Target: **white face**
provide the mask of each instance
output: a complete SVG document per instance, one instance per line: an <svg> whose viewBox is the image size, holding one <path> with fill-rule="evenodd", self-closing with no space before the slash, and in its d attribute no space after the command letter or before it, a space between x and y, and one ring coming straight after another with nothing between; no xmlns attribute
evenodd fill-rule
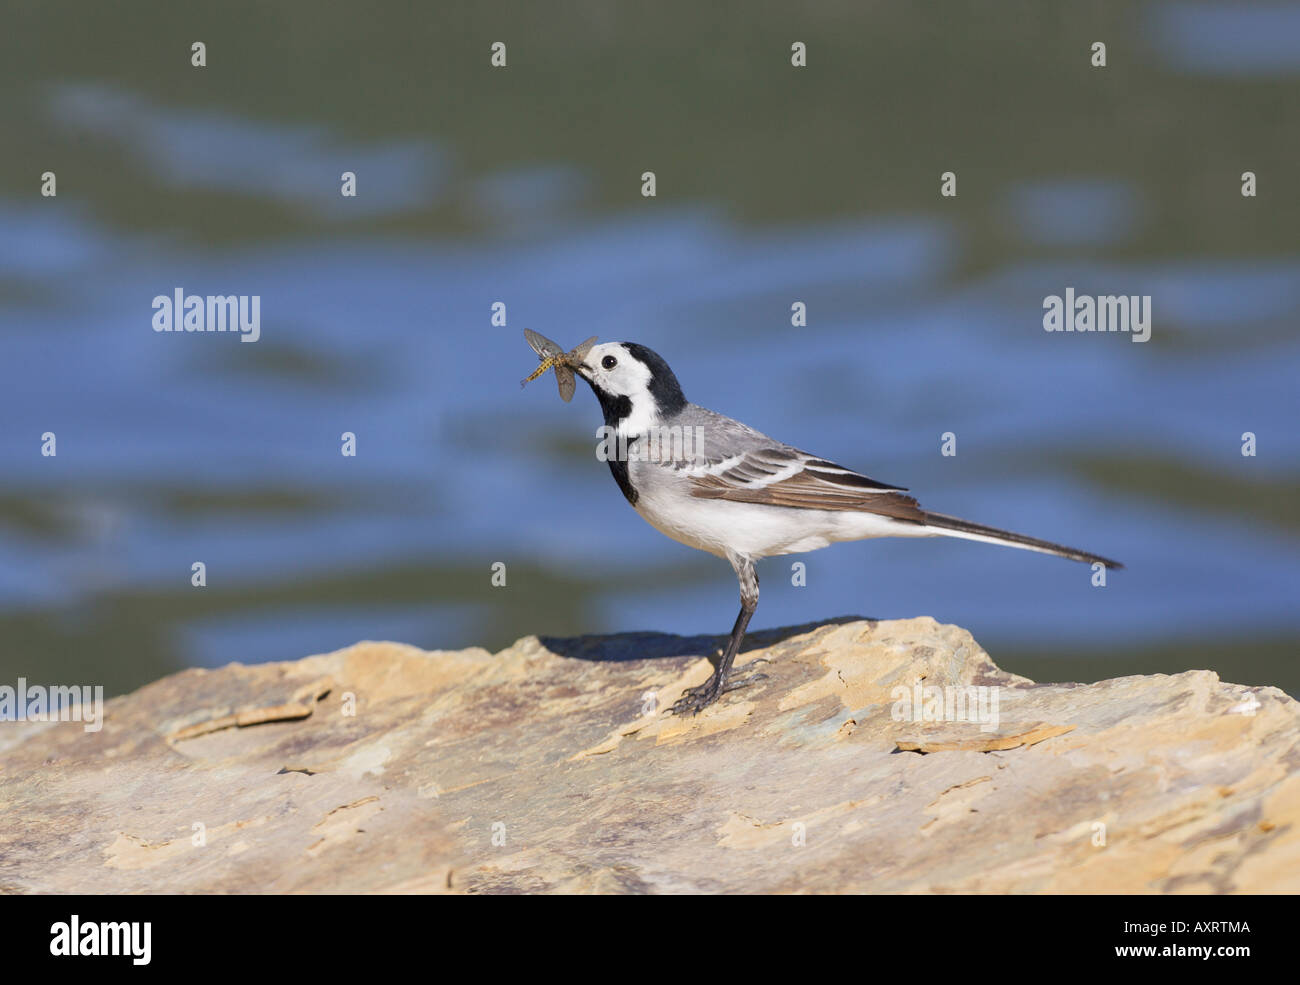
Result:
<svg viewBox="0 0 1300 985"><path fill-rule="evenodd" d="M582 366L582 374L598 388L613 396L627 396L637 405L639 396L649 400L649 388L651 373L647 366L631 355L622 343L604 343L595 346L587 353Z"/></svg>

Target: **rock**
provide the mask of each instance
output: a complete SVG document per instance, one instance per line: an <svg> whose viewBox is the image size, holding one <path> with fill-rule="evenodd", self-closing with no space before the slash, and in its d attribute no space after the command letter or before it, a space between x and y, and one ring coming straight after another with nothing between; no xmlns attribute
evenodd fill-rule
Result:
<svg viewBox="0 0 1300 985"><path fill-rule="evenodd" d="M965 630L921 618L888 622L853 620L753 634L739 668L760 657L768 678L731 693L693 720L664 714L681 690L704 680L714 639L635 634L566 640L527 638L495 656L481 649L429 652L400 644L370 642L293 662L184 671L108 703L102 732L86 732L79 723L4 723L0 797L0 889L11 892L657 892L1295 892L1300 889L1300 718L1296 702L1276 689L1227 685L1205 670L1080 684L1037 684L1000 670ZM952 721L964 708L954 700L943 722L906 721L904 698L923 709L951 696L984 698L982 721Z"/></svg>

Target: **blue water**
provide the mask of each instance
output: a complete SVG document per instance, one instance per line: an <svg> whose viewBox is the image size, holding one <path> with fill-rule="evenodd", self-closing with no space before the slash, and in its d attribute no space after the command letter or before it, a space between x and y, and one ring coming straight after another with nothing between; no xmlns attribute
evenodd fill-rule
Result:
<svg viewBox="0 0 1300 985"><path fill-rule="evenodd" d="M736 585L727 565L667 540L635 516L594 454L599 410L584 388L565 406L548 378L519 389L536 360L521 337L528 326L568 346L590 335L650 345L673 365L689 398L882 481L908 486L926 507L1114 556L1128 565L1097 589L1086 565L960 541L874 541L763 562L758 627L854 613L888 618L924 614L966 626L991 647L1123 651L1180 641L1294 637L1300 626L1294 513L1235 509L1194 487L1217 479L1289 495L1300 455L1295 374L1300 361L1300 251L1138 251L1159 212L1142 175L1062 173L1012 179L988 201L1004 244L992 261L968 214L944 207L744 222L721 200L640 200L613 208L596 204L603 182L579 160L545 160L476 173L458 164L459 147L436 136L352 137L327 124L259 122L228 109L183 110L129 86L82 80L33 89L32 108L58 133L118 152L137 179L176 194L222 193L291 209L325 224L328 233L219 239L150 222L112 223L63 176L59 198L0 197L0 284L21 286L0 296L0 413L5 497L22 508L0 527L0 612L62 623L120 599L151 599L177 665L291 658L371 637L431 647L504 646L515 600L569 577L585 585L571 609L542 604L528 622L536 633L646 630L723 633L735 615ZM151 299L180 287L189 293L261 295L261 341L151 331ZM1065 291L1152 296L1153 339L1044 333L1042 299ZM257 600L287 586L409 567L452 573L467 582L445 598ZM1195 58L1226 8L1180 9L1151 7L1147 29L1173 66ZM467 229L385 233L365 223L451 202L472 218ZM1135 461L1172 477L1165 488L1098 478L1095 462ZM249 596L202 614L179 614L170 599L236 590ZM1279 41L1259 71L1288 73L1298 65ZM359 172L359 199L336 195L342 169ZM289 506L249 505L248 493L287 494ZM190 588L190 564L206 562L209 589ZM58 457L40 456L40 435L57 433ZM1234 71L1230 45L1204 71ZM792 302L807 303L808 326L790 326ZM506 589L489 583L495 561L512 572ZM9 651L5 666L25 667L40 654ZM1242 432L1257 434L1258 456L1240 455ZM790 584L793 560L807 564L807 587ZM341 433L356 433L357 457L340 455ZM43 527L13 518L35 508L50 519ZM940 455L941 435L957 434L957 456ZM508 325L491 325L493 302L506 303Z"/></svg>

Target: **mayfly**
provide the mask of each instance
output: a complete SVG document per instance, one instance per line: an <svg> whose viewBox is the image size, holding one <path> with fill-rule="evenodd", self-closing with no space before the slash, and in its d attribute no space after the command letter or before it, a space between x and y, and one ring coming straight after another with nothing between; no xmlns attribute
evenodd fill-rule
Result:
<svg viewBox="0 0 1300 985"><path fill-rule="evenodd" d="M572 367L579 365L598 338L594 336L581 343L566 353L553 341L532 330L524 329L526 341L540 358L540 364L534 372L520 383L522 387L554 367L560 397L566 402L570 402L575 390L575 381Z"/></svg>

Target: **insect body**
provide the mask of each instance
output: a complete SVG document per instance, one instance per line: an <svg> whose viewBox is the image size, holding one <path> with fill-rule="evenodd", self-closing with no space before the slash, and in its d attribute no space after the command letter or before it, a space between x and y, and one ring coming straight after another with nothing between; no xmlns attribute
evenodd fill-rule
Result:
<svg viewBox="0 0 1300 985"><path fill-rule="evenodd" d="M525 339L540 358L539 366L533 373L521 382L521 387L554 368L560 397L566 402L571 401L575 388L575 380L571 366L581 363L597 338L593 336L565 353L558 344L536 332L524 328Z"/></svg>

